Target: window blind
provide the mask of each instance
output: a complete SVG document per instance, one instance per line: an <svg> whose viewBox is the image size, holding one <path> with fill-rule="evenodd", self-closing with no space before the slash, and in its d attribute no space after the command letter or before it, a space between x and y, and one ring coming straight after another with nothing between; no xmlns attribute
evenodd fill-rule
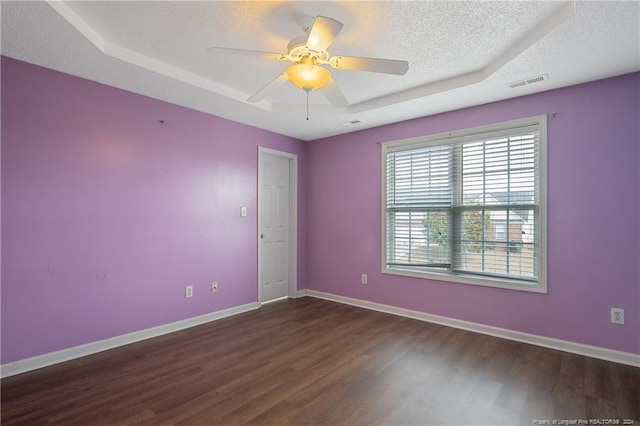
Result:
<svg viewBox="0 0 640 426"><path fill-rule="evenodd" d="M526 284L536 283L540 277L540 218L541 210L540 123L493 129L483 132L446 135L435 140L415 141L386 147L384 162L385 218L385 268L401 269L505 279Z"/></svg>
<svg viewBox="0 0 640 426"><path fill-rule="evenodd" d="M450 267L451 254L443 249L449 237L448 224L450 220L450 208L452 204L452 149L449 145L440 147L421 148L392 153L387 156L387 233L393 237L387 240L387 250L390 255L388 263L393 265L445 267ZM440 224L440 233L429 231L431 222Z"/></svg>

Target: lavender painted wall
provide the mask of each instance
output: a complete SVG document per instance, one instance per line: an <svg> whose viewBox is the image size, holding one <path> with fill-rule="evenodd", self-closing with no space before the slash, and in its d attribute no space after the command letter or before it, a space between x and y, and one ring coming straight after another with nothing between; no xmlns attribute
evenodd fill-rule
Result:
<svg viewBox="0 0 640 426"><path fill-rule="evenodd" d="M255 301L257 274L256 261L257 145L297 153L300 159L298 284L312 289L592 345L640 353L640 165L639 104L640 74L634 74L307 143L2 57L2 153L1 157L2 259L2 364ZM549 293L544 295L385 275L380 273L381 206L379 141L387 141L498 122L557 111L556 119L549 119ZM609 324L609 307L626 309L626 326ZM220 280L221 290L215 298L207 290L212 279ZM184 300L184 286L190 282L195 288L195 298ZM369 286L359 284L362 272L369 273ZM242 204L249 208L248 218L238 216Z"/></svg>
<svg viewBox="0 0 640 426"><path fill-rule="evenodd" d="M639 111L640 73L628 75L490 104L311 142L308 148L308 288L316 290L569 341L640 354L640 244ZM377 143L494 123L554 112L558 113L548 123L548 295L387 275L381 273L381 152ZM623 326L610 324L610 307L624 307L627 323ZM367 273L369 285L360 285L360 273Z"/></svg>
<svg viewBox="0 0 640 426"><path fill-rule="evenodd" d="M300 171L305 169L305 145L297 140L3 57L2 62L2 189L2 364L256 301L257 297L257 149L259 145L298 154ZM303 288L306 271L305 174L300 174L298 284ZM211 280L220 281L220 292L214 296L208 291ZM184 286L193 284L195 298L184 299ZM240 218L240 206L248 206L248 217Z"/></svg>

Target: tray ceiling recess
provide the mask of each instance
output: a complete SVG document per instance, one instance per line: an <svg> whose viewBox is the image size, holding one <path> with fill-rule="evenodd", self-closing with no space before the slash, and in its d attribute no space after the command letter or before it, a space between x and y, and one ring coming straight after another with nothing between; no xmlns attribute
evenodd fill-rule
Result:
<svg viewBox="0 0 640 426"><path fill-rule="evenodd" d="M509 2L151 2L34 1L36 2L2 2L2 54L7 56L300 139L311 140L640 70L639 2L551 2L543 1ZM294 84L296 65L317 71L317 80L309 91L310 121L305 121L305 83Z"/></svg>

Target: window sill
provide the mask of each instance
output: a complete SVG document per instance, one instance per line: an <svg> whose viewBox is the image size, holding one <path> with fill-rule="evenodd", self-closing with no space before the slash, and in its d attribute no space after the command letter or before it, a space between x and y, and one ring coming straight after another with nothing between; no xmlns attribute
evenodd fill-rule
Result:
<svg viewBox="0 0 640 426"><path fill-rule="evenodd" d="M484 277L467 274L455 274L419 271L408 268L387 268L383 267L382 273L387 274L439 281L444 281L462 284L466 284L520 291L547 294L546 284L544 281L527 283L522 281L491 277Z"/></svg>

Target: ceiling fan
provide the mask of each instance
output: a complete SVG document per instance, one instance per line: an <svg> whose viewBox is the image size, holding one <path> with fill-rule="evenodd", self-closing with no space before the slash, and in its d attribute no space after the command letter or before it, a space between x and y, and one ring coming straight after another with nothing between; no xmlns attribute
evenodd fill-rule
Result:
<svg viewBox="0 0 640 426"><path fill-rule="evenodd" d="M334 19L318 15L313 21L312 25L307 25L312 18L300 22L307 34L293 39L289 43L285 54L260 51L220 47L210 47L207 51L215 53L226 53L259 56L268 59L280 61L288 61L292 63L285 71L256 92L246 101L251 102L257 102L263 99L283 84L289 81L308 93L313 90L322 89L332 106L336 107L345 106L348 102L333 81L331 71L323 65L327 65L337 70L364 71L400 75L404 75L408 70L408 61L372 58L341 56L331 56L327 50L343 27L342 23Z"/></svg>

